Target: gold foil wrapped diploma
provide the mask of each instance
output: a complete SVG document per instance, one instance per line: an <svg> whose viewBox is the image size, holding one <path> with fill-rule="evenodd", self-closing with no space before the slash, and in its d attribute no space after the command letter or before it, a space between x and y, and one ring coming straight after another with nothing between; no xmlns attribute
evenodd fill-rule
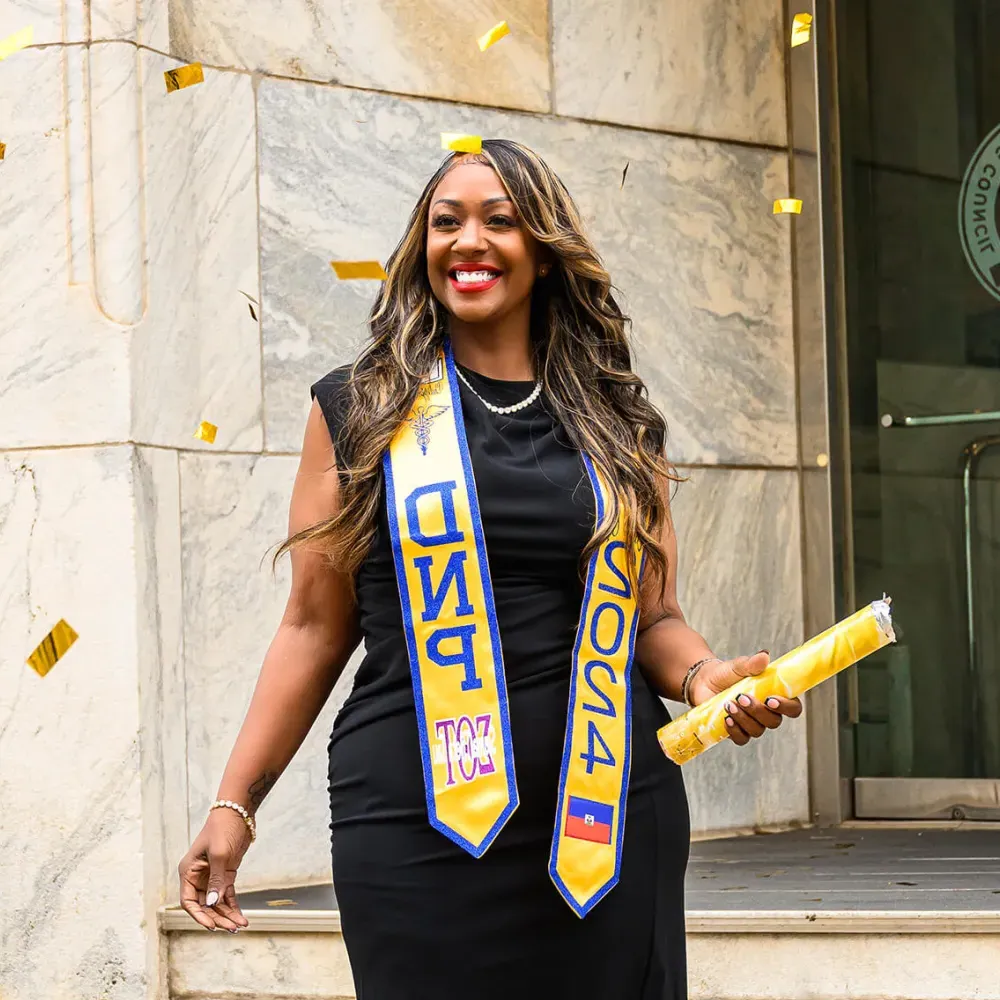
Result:
<svg viewBox="0 0 1000 1000"><path fill-rule="evenodd" d="M478 154L482 152L482 136L459 133L441 133L441 143L442 149L468 153Z"/></svg>
<svg viewBox="0 0 1000 1000"><path fill-rule="evenodd" d="M28 658L27 663L38 673L40 677L44 677L77 640L78 635L75 631L64 619L60 619L53 628L38 645Z"/></svg>
<svg viewBox="0 0 1000 1000"><path fill-rule="evenodd" d="M28 26L0 40L0 62L16 52L32 44L33 40L33 24Z"/></svg>
<svg viewBox="0 0 1000 1000"><path fill-rule="evenodd" d="M386 280L387 275L379 261L330 261L331 265L340 280L361 279Z"/></svg>
<svg viewBox="0 0 1000 1000"><path fill-rule="evenodd" d="M210 444L214 444L217 434L217 426L207 421L202 421L193 436Z"/></svg>
<svg viewBox="0 0 1000 1000"><path fill-rule="evenodd" d="M895 640L892 624L889 597L869 605L771 663L761 674L745 678L658 730L657 738L665 754L677 764L683 764L730 736L724 721L727 715L725 704L744 692L762 702L773 695L789 698L796 697Z"/></svg>
<svg viewBox="0 0 1000 1000"><path fill-rule="evenodd" d="M172 92L204 82L202 63L196 62L164 72L167 92Z"/></svg>
<svg viewBox="0 0 1000 1000"><path fill-rule="evenodd" d="M798 13L793 16L791 32L790 47L796 47L806 43L810 40L813 17L808 13Z"/></svg>
<svg viewBox="0 0 1000 1000"><path fill-rule="evenodd" d="M791 198L784 198L774 200L772 214L801 214L803 203L801 199Z"/></svg>
<svg viewBox="0 0 1000 1000"><path fill-rule="evenodd" d="M501 21L484 34L478 40L478 44L480 51L485 51L490 47L503 38L510 34L510 30L506 21Z"/></svg>

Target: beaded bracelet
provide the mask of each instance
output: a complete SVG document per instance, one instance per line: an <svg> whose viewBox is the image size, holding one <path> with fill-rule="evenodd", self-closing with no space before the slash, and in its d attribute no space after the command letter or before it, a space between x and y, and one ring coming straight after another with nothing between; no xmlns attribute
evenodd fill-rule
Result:
<svg viewBox="0 0 1000 1000"><path fill-rule="evenodd" d="M256 827L255 820L242 805L233 801L220 799L215 801L209 809L210 812L215 809L221 807L231 808L240 814L248 828L251 836L251 844L256 840Z"/></svg>
<svg viewBox="0 0 1000 1000"><path fill-rule="evenodd" d="M698 661L689 668L682 682L681 693L682 701L693 709L694 706L690 700L689 693L690 686L695 676L703 665L710 662L722 662L716 657L713 656L704 658Z"/></svg>

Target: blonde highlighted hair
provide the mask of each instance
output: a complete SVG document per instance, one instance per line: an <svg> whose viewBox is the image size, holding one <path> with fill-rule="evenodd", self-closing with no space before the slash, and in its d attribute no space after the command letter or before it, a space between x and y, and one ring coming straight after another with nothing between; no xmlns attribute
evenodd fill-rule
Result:
<svg viewBox="0 0 1000 1000"><path fill-rule="evenodd" d="M535 371L544 383L548 404L575 446L587 453L613 491L604 516L581 555L581 577L593 550L607 538L621 513L629 552L637 538L643 544L648 568L661 583L667 572L667 558L658 538L669 513L660 485L663 479L679 480L664 454L666 427L662 413L649 401L646 386L633 370L628 321L613 296L610 277L587 236L575 203L554 171L533 150L510 140L486 139L479 160L494 168L516 208L523 226L546 248L553 267L547 277L536 282L532 292L531 321ZM371 338L352 366L344 426L337 439L340 461L340 506L335 516L297 533L282 544L275 558L295 545L319 545L327 551L335 566L353 580L374 539L382 486L382 459L440 349L447 330L447 312L433 294L427 274L426 248L430 199L443 177L458 162L467 162L468 156L452 153L431 177L412 211L405 233L386 264L387 275L368 318Z"/></svg>

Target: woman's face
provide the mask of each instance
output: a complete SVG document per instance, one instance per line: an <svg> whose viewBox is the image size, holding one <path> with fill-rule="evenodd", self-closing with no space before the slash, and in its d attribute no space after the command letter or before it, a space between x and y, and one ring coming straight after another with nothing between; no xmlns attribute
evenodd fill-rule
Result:
<svg viewBox="0 0 1000 1000"><path fill-rule="evenodd" d="M478 162L460 162L445 175L432 195L428 221L427 253L428 277L435 296L455 319L469 323L493 322L502 318L528 301L539 268L540 248L538 242L524 227L503 185L492 167Z"/></svg>

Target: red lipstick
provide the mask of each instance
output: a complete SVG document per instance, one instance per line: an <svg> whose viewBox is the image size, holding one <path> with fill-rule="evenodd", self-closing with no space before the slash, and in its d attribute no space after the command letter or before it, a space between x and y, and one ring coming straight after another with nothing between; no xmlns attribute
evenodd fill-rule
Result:
<svg viewBox="0 0 1000 1000"><path fill-rule="evenodd" d="M462 262L452 266L448 272L449 281L456 291L462 293L471 293L485 291L495 286L503 275L502 270L491 265L473 262ZM459 273L470 277L458 278ZM475 279L471 279L471 275L477 275Z"/></svg>

